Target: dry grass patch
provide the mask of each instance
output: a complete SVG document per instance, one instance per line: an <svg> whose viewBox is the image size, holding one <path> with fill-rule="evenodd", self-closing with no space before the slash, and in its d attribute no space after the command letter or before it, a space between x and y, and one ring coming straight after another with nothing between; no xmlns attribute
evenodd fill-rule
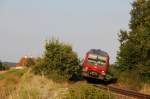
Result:
<svg viewBox="0 0 150 99"><path fill-rule="evenodd" d="M141 90L139 91L143 93L150 94L150 84L144 84Z"/></svg>
<svg viewBox="0 0 150 99"><path fill-rule="evenodd" d="M102 90L90 84L88 84L84 82L79 82L75 84L73 84L71 85L68 90L68 94L65 95L67 96L63 98L66 99L115 99L114 95L112 95L112 93L108 90L109 91L103 90Z"/></svg>
<svg viewBox="0 0 150 99"><path fill-rule="evenodd" d="M29 71L25 73L20 82L19 85L18 85L16 90L9 95L9 99L57 99L57 97L62 97L60 96L61 92L60 90L64 90L65 89L64 85L66 84L62 83L57 83L51 80L50 80L43 76L38 76L33 74Z"/></svg>

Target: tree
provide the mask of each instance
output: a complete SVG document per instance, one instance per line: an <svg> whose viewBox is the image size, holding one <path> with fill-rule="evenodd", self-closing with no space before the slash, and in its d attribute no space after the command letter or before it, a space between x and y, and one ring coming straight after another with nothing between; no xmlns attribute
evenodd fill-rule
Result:
<svg viewBox="0 0 150 99"><path fill-rule="evenodd" d="M33 66L34 64L35 66L35 62L34 58L27 58L27 62L26 66L29 67Z"/></svg>
<svg viewBox="0 0 150 99"><path fill-rule="evenodd" d="M2 67L2 62L0 60L0 71Z"/></svg>
<svg viewBox="0 0 150 99"><path fill-rule="evenodd" d="M137 0L133 2L132 7L133 7L130 14L131 14L131 18L129 26L130 27L130 31L125 31L121 30L119 36L119 40L121 44L120 46L120 50L118 52L117 58L117 62L116 62L118 66L119 67L124 70L132 70L137 69L137 65L139 69L145 68L143 72L148 71L150 71L150 0Z"/></svg>
<svg viewBox="0 0 150 99"><path fill-rule="evenodd" d="M0 70L5 70L5 68L0 60Z"/></svg>
<svg viewBox="0 0 150 99"><path fill-rule="evenodd" d="M62 42L58 41L60 40L55 39L51 39L47 41L46 40L45 49L44 55L43 57L38 59L36 64L33 69L34 69L35 72L38 73L44 74L48 76L51 76L54 72L61 76L63 76L67 78L70 78L73 74L77 74L80 68L79 63L79 61L76 53L73 51L71 46Z"/></svg>

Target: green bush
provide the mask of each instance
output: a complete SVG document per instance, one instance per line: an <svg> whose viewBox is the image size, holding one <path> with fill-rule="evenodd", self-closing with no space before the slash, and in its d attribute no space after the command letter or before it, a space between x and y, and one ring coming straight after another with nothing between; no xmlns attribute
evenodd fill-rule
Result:
<svg viewBox="0 0 150 99"><path fill-rule="evenodd" d="M6 65L2 64L1 60L0 63L0 70L9 70L10 67Z"/></svg>
<svg viewBox="0 0 150 99"><path fill-rule="evenodd" d="M33 58L28 58L27 61L26 67L30 67L36 64L35 63L35 62Z"/></svg>
<svg viewBox="0 0 150 99"><path fill-rule="evenodd" d="M60 40L53 39L49 39L51 40L46 41L45 48L44 56L43 57L38 59L37 62L33 68L33 71L37 74L43 74L49 76L47 77L52 77L53 74L51 73L55 73L60 76L63 76L63 78L67 78L67 79L71 77L74 74L78 74L80 71L79 61L77 55L72 49L71 45L67 44L64 43L59 41Z"/></svg>
<svg viewBox="0 0 150 99"><path fill-rule="evenodd" d="M143 72L144 70L138 69L142 66L137 66L136 69L131 71L131 70L126 71L122 70L116 66L112 66L111 69L112 72L115 78L117 78L117 80L118 84L127 88L135 90L139 90L145 85L143 84L148 84L150 83L150 79L148 74L145 73L144 75ZM148 69L144 69L146 70Z"/></svg>
<svg viewBox="0 0 150 99"><path fill-rule="evenodd" d="M5 70L5 69L1 61L0 62L0 70Z"/></svg>
<svg viewBox="0 0 150 99"><path fill-rule="evenodd" d="M69 90L68 94L65 95L67 96L63 99L112 99L116 98L112 95L113 94L108 91L102 90L91 85L83 83L78 83L80 84L75 84L73 87L69 88Z"/></svg>

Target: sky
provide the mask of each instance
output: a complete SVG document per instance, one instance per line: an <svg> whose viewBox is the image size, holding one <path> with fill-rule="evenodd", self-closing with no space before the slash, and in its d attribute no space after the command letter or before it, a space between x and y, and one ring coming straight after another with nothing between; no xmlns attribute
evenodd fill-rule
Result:
<svg viewBox="0 0 150 99"><path fill-rule="evenodd" d="M91 49L100 49L106 51L110 56L110 62L113 63L116 61L116 56L119 49L119 43L117 34L119 33L120 29L128 30L128 26L130 18L130 14L131 6L133 0L0 0L0 60L5 61L18 62L21 57L25 55L37 57L44 55L44 47L45 41L53 37L57 38L61 41L65 42L73 46L73 50L77 53L80 58L83 58L86 52Z"/></svg>

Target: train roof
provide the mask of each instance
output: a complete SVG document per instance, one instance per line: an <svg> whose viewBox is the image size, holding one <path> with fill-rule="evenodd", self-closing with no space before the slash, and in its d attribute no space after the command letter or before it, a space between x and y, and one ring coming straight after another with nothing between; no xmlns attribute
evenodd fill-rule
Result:
<svg viewBox="0 0 150 99"><path fill-rule="evenodd" d="M108 55L108 53L104 51L103 51L100 49L91 49L89 52L89 53L98 55L105 56L107 57Z"/></svg>

